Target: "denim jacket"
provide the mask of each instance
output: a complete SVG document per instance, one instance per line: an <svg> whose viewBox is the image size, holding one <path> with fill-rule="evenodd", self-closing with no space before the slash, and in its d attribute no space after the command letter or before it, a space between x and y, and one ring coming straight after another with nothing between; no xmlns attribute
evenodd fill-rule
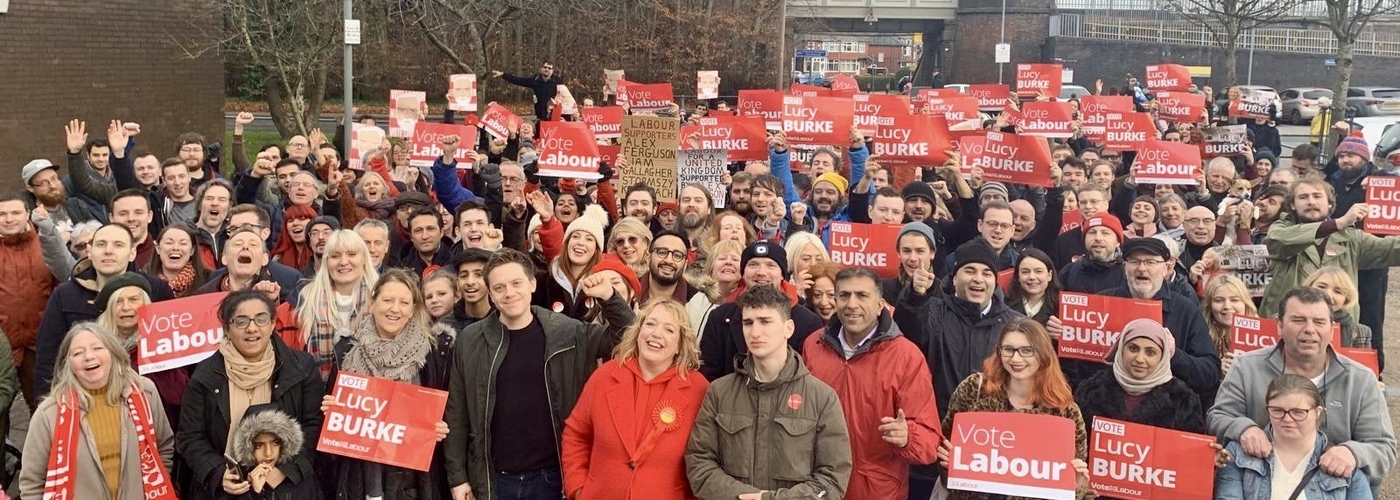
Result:
<svg viewBox="0 0 1400 500"><path fill-rule="evenodd" d="M1267 500L1271 498L1272 452L1269 458L1262 459L1246 454L1238 442L1230 442L1226 448L1233 458L1229 464L1217 472L1215 487L1215 500ZM1373 498L1367 476L1358 468L1350 478L1338 477L1319 471L1310 478L1299 500L1364 500ZM1308 459L1306 471L1318 467L1318 459L1329 446L1325 435L1319 431L1313 453ZM1264 429L1272 443L1272 428Z"/></svg>

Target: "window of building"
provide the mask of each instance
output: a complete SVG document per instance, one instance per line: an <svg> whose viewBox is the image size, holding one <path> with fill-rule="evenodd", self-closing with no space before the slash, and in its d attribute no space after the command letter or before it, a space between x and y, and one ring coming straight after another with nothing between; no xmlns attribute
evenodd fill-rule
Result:
<svg viewBox="0 0 1400 500"><path fill-rule="evenodd" d="M827 41L829 42L822 42L821 49L825 50L829 52L841 52L841 42Z"/></svg>

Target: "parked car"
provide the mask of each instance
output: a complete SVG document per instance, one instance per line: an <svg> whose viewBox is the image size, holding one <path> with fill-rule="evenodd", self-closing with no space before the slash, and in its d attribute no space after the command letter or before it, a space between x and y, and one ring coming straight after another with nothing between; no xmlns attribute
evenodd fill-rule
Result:
<svg viewBox="0 0 1400 500"><path fill-rule="evenodd" d="M1085 87L1077 85L1067 85L1062 85L1062 89L1058 99L1062 101L1067 100L1073 97L1083 97L1091 94L1091 92Z"/></svg>
<svg viewBox="0 0 1400 500"><path fill-rule="evenodd" d="M958 92L965 94L969 92L970 86L969 84L945 84L943 88L954 89Z"/></svg>
<svg viewBox="0 0 1400 500"><path fill-rule="evenodd" d="M1381 116L1377 117L1361 117L1348 120L1352 127L1360 130L1363 138L1373 149L1373 159L1378 165L1386 160L1390 153L1400 149L1400 117L1392 116Z"/></svg>
<svg viewBox="0 0 1400 500"><path fill-rule="evenodd" d="M1330 90L1316 87L1287 88L1279 95L1282 102L1282 113L1291 124L1302 125L1309 123L1313 117L1317 115L1320 109L1317 102L1318 98L1325 97L1332 99L1334 93Z"/></svg>
<svg viewBox="0 0 1400 500"><path fill-rule="evenodd" d="M1274 118L1276 121L1281 120L1283 107L1282 100L1278 97L1278 93L1273 87L1254 85L1237 85L1241 88L1273 92L1275 96L1273 104L1274 108ZM1218 91L1215 97L1215 106L1218 109L1228 104L1229 100L1228 87Z"/></svg>
<svg viewBox="0 0 1400 500"><path fill-rule="evenodd" d="M1390 87L1349 87L1347 94L1346 106L1348 115L1360 117L1373 116L1400 115L1400 88Z"/></svg>

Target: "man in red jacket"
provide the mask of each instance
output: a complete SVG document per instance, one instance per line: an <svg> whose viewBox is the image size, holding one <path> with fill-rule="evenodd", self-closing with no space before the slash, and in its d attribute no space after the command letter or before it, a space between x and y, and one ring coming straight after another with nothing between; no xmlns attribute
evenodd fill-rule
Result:
<svg viewBox="0 0 1400 500"><path fill-rule="evenodd" d="M932 464L936 459L936 451L942 439L931 375L922 352L914 343L903 337L885 306L878 274L867 268L847 268L837 274L835 286L837 306L836 317L824 328L806 338L803 348L804 358L812 374L832 387L840 398L850 436L853 470L845 498L854 500L871 499L903 499L908 497L910 464Z"/></svg>

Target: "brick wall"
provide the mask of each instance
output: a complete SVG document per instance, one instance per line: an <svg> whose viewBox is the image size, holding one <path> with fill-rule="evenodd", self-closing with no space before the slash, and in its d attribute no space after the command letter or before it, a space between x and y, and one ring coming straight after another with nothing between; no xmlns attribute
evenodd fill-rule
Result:
<svg viewBox="0 0 1400 500"><path fill-rule="evenodd" d="M170 41L170 36L193 36L197 22L217 23L215 16L193 9L197 3L178 0L105 0L101 2L74 0L11 0L9 13L0 15L0 104L0 188L20 189L19 168L33 158L46 158L62 164L64 145L63 127L72 117L87 120L89 137L105 136L106 122L116 118L141 123L142 131L136 142L153 149L160 157L175 157L174 138L181 133L194 130L214 140L222 140L223 66L217 54L194 60L181 58L179 49Z"/></svg>
<svg viewBox="0 0 1400 500"><path fill-rule="evenodd" d="M998 42L1001 28L1001 15L998 9L986 8L971 12L960 11L955 22L955 35L951 43L951 49L947 54L945 74L947 83L996 83L999 69L995 63L995 47ZM1006 19L1005 41L1011 45L1010 64L1005 65L1002 82L1014 87L1016 63L1045 62L1043 55L1047 37L1049 17L1046 13L1027 12L1015 13L1009 10Z"/></svg>

